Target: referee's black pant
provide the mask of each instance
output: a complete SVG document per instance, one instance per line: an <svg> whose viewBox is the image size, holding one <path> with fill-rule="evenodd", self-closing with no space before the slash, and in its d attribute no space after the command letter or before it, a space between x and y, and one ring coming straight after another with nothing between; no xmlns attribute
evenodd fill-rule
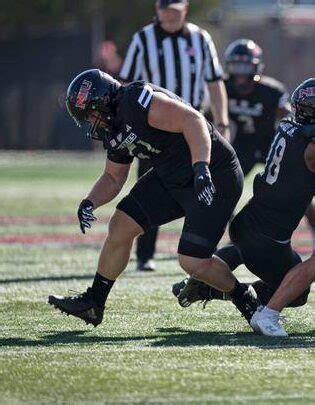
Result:
<svg viewBox="0 0 315 405"><path fill-rule="evenodd" d="M155 252L155 248L158 231L158 227L154 227L149 230L142 235L138 237L137 242L136 254L137 256L137 261L145 262L153 258ZM152 167L149 161L140 159L138 161L138 178L145 174Z"/></svg>

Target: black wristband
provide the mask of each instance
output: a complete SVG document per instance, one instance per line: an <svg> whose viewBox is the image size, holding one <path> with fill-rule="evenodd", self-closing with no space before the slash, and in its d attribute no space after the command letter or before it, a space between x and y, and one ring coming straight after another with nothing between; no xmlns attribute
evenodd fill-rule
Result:
<svg viewBox="0 0 315 405"><path fill-rule="evenodd" d="M80 204L80 207L89 205L92 206L93 210L94 208L94 204L88 199L83 199Z"/></svg>
<svg viewBox="0 0 315 405"><path fill-rule="evenodd" d="M196 172L206 167L208 168L209 164L207 162L203 161L198 161L193 164L193 170Z"/></svg>

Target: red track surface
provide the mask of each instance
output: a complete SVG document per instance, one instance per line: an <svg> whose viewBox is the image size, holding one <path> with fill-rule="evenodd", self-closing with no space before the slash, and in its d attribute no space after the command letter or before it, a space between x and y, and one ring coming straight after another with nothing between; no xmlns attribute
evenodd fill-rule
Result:
<svg viewBox="0 0 315 405"><path fill-rule="evenodd" d="M59 244L69 245L89 245L102 244L106 233L93 233L93 231L85 235L81 235L79 232L75 234L54 233L46 234L26 234L4 235L0 236L0 244L45 245ZM7 227L11 225L60 225L73 224L77 223L76 216L70 215L65 216L48 216L20 217L0 217L0 226ZM302 254L310 254L312 248L310 240L311 234L304 223L301 223L294 235L293 244L297 251ZM177 249L177 244L179 236L178 232L164 232L160 233L157 251L161 253L175 254ZM102 221L106 222L109 218L102 218ZM223 239L227 240L227 236Z"/></svg>

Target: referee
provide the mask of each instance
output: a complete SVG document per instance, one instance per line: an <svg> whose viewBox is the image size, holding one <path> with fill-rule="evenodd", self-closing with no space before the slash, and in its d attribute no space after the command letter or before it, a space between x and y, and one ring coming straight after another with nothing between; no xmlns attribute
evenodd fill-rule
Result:
<svg viewBox="0 0 315 405"><path fill-rule="evenodd" d="M203 101L206 84L211 95L212 104L211 108L215 123L222 135L229 139L229 127L226 90L222 78L223 72L217 56L216 49L211 37L207 32L196 25L186 21L189 5L188 0L156 0L156 7L157 18L155 22L148 25L135 33L129 46L119 77L122 81L127 82L138 80L145 80L172 91L187 101L196 109L200 111ZM154 228L138 238L137 249L137 269L141 271L151 271L155 269L153 259L158 228ZM139 161L138 175L141 176L151 168L145 160Z"/></svg>

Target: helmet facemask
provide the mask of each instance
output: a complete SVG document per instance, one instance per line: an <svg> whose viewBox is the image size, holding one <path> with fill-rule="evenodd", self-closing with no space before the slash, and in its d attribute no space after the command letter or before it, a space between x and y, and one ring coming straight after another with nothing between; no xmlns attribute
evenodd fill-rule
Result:
<svg viewBox="0 0 315 405"><path fill-rule="evenodd" d="M311 105L307 102L301 102L297 103L292 106L293 110L295 116L297 121L302 123L309 124L315 124L315 98L314 98ZM312 100L308 100L306 101L310 101Z"/></svg>
<svg viewBox="0 0 315 405"><path fill-rule="evenodd" d="M231 61L226 64L226 68L227 72L230 76L240 76L238 75L253 77L257 74L257 66L254 64L250 62L244 61Z"/></svg>
<svg viewBox="0 0 315 405"><path fill-rule="evenodd" d="M255 82L255 77L259 77L261 75L263 68L261 63L256 63L252 61L246 60L231 60L226 63L226 71L230 77L233 81L235 86L240 93L245 93L251 90L254 80Z"/></svg>
<svg viewBox="0 0 315 405"><path fill-rule="evenodd" d="M89 110L90 111L86 119L86 121L89 125L87 132L87 137L91 139L106 142L113 128L113 115L110 111L110 109L103 106L102 109L103 111L94 104L93 104ZM91 117L95 119L91 123Z"/></svg>

